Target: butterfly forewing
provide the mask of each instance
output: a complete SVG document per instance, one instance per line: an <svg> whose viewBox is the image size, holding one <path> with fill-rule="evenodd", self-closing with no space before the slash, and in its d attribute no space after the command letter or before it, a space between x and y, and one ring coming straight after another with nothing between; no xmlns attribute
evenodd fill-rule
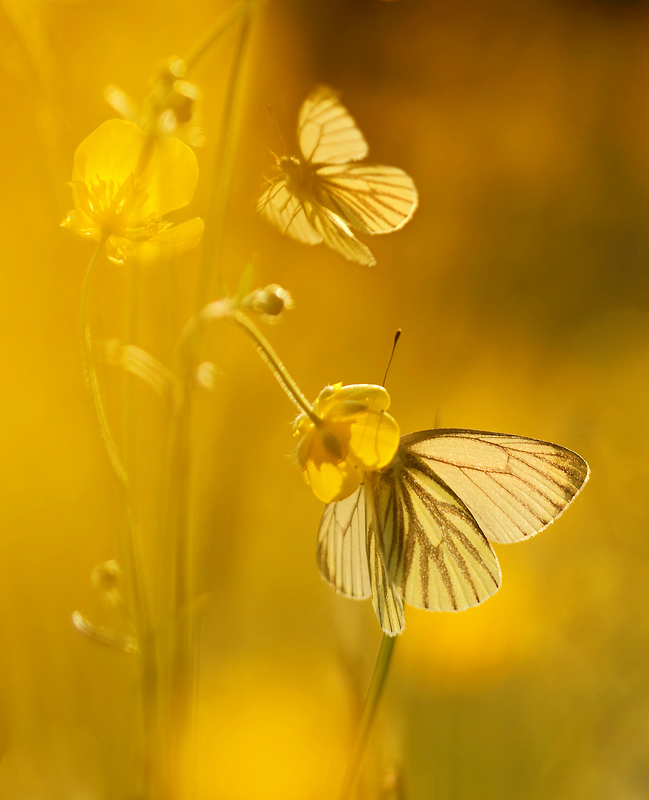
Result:
<svg viewBox="0 0 649 800"><path fill-rule="evenodd" d="M589 472L587 463L577 454L558 445L518 436L460 429L438 429L402 436L402 444L425 463L467 507L484 533L490 540L501 543L515 542L538 533L561 514L586 482Z"/></svg>
<svg viewBox="0 0 649 800"><path fill-rule="evenodd" d="M257 210L286 235L306 244L317 244L322 242L322 237L309 222L305 208L295 195L287 189L287 179L283 176L277 176L264 190L259 198L257 205Z"/></svg>
<svg viewBox="0 0 649 800"><path fill-rule="evenodd" d="M344 164L364 158L368 152L368 145L354 120L333 91L327 87L322 86L313 91L304 102L300 110L298 122L298 137L301 153L307 162L322 164Z"/></svg>
<svg viewBox="0 0 649 800"><path fill-rule="evenodd" d="M427 464L401 446L393 464L380 475L377 488L377 507L390 579L406 602L416 607L439 611L458 611L477 605L496 592L500 585L500 571L495 553L469 511L433 474Z"/></svg>
<svg viewBox="0 0 649 800"><path fill-rule="evenodd" d="M397 230L407 223L415 212L418 202L418 195L412 178L400 168L378 165L351 164L340 166L324 166L317 170L317 174L323 196L327 198L327 204L351 226L367 234L375 234L386 233Z"/></svg>
<svg viewBox="0 0 649 800"><path fill-rule="evenodd" d="M319 528L317 558L320 571L323 577L339 592L353 598L364 599L370 596L371 590L366 541L366 512L362 486L354 494L344 500L329 504L325 507Z"/></svg>

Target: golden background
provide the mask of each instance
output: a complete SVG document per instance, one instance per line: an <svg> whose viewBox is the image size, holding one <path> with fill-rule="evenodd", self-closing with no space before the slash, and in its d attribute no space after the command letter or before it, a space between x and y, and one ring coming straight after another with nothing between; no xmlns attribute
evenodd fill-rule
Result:
<svg viewBox="0 0 649 800"><path fill-rule="evenodd" d="M404 329L387 384L402 432L442 425L510 432L558 442L579 452L591 465L591 482L562 520L531 542L498 548L504 586L488 604L456 616L409 610L365 770L360 796L443 800L572 798L638 800L649 795L649 532L647 528L649 345L649 6L641 2L470 0L452 3L405 0L273 0L256 14L241 102L241 128L228 218L224 276L232 290L249 259L255 259L255 286L277 281L292 292L297 307L267 334L307 396L313 399L327 382L381 382L395 329ZM131 754L136 701L133 657L101 647L75 632L69 618L75 608L105 623L89 574L98 562L116 556L120 512L83 383L78 296L91 248L58 227L72 203L68 187L75 146L112 114L101 93L112 82L140 100L155 68L166 56L186 53L226 6L204 0L74 1L2 0L0 15L1 357L0 610L0 799L87 800L130 797L121 783ZM321 508L293 464L292 407L236 329L214 327L201 357L216 364L215 388L199 393L195 423L194 518L201 535L200 568L204 598L202 679L197 762L199 798L309 800L336 796L380 632L369 605L339 598L319 577L313 553ZM291 148L300 102L317 82L336 88L370 142L370 160L407 169L420 189L420 209L404 231L368 241L379 262L372 270L349 264L323 246L310 248L283 237L254 213L255 200L282 142L267 108L269 103ZM137 344L167 362L193 304L197 254L139 272ZM148 546L153 553L165 410L146 386L137 395L136 483ZM201 176L194 203L175 218L205 214L232 46L229 34L190 77L203 89L206 145L198 154ZM103 262L93 293L93 327L98 337L124 338L127 269ZM122 377L109 367L100 374L116 429Z"/></svg>

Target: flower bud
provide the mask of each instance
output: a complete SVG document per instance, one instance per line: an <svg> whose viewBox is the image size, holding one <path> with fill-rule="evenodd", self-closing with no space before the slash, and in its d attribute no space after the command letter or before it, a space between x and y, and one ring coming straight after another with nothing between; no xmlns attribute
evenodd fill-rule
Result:
<svg viewBox="0 0 649 800"><path fill-rule="evenodd" d="M294 308L294 303L291 294L286 290L276 284L271 284L263 289L254 291L243 300L242 305L244 308L248 308L262 315L266 322L273 322L277 321L284 311Z"/></svg>
<svg viewBox="0 0 649 800"><path fill-rule="evenodd" d="M120 589L122 578L122 571L119 565L116 561L111 559L97 565L92 572L91 578L93 585L108 604L115 607L121 604L122 599Z"/></svg>

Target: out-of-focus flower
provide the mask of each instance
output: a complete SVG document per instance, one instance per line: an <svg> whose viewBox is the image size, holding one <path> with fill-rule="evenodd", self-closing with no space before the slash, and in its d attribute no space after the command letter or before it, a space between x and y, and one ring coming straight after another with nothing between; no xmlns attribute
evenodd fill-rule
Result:
<svg viewBox="0 0 649 800"><path fill-rule="evenodd" d="M341 500L353 493L363 481L365 472L379 470L391 463L399 444L399 426L386 411L390 403L389 393L381 386L364 384L344 386L340 383L323 389L312 407L318 422L306 414L300 415L295 424L295 435L301 438L297 448L297 457L304 477L317 497L327 503Z"/></svg>
<svg viewBox="0 0 649 800"><path fill-rule="evenodd" d="M152 137L175 137L195 147L204 145L204 134L201 126L200 91L197 86L185 80L187 69L182 59L174 56L168 59L153 79L150 90L144 101L142 109L121 89L113 85L106 87L104 94L106 101L124 118L139 125L144 132Z"/></svg>
<svg viewBox="0 0 649 800"><path fill-rule="evenodd" d="M170 257L196 246L203 232L203 221L196 218L175 226L160 218L165 214L188 205L193 196L198 177L198 167L194 153L189 147L176 139L166 139L153 143L136 124L123 120L109 120L101 125L80 144L75 153L71 185L73 195L74 209L63 222L63 226L80 236L105 243L108 258L116 263L124 263L128 256L141 264L151 264L162 256Z"/></svg>
<svg viewBox="0 0 649 800"><path fill-rule="evenodd" d="M292 309L294 306L293 298L289 292L276 284L271 284L263 289L256 290L245 297L241 304L243 308L249 309L262 315L263 319L268 322L278 322L284 311Z"/></svg>

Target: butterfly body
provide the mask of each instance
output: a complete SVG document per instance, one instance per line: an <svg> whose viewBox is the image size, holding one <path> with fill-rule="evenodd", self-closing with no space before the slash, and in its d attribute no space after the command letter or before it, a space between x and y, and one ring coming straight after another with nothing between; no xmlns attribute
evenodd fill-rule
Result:
<svg viewBox="0 0 649 800"><path fill-rule="evenodd" d="M322 193L318 191L318 184L317 167L295 156L284 156L279 159L278 166L280 173L279 180L285 180L288 191L292 194L302 203L323 203Z"/></svg>
<svg viewBox="0 0 649 800"><path fill-rule="evenodd" d="M258 201L257 209L286 235L307 244L325 243L349 260L366 265L376 262L370 250L355 237L352 228L371 235L391 232L400 229L412 218L418 202L417 192L411 177L396 167L360 164L368 151L367 143L349 113L342 105L333 91L327 87L319 87L307 97L300 111L298 124L299 156L284 156L277 159L279 174L268 182Z"/></svg>
<svg viewBox="0 0 649 800"><path fill-rule="evenodd" d="M344 595L360 598L371 596L383 631L394 636L404 629L403 603L430 610L459 611L479 604L497 591L501 582L500 567L490 542L514 542L535 535L561 514L584 485L590 472L586 463L579 455L558 445L518 436L460 429L436 429L402 436L394 459L384 470L366 473L364 485L349 498L326 506L319 529L318 562L322 576Z"/></svg>

